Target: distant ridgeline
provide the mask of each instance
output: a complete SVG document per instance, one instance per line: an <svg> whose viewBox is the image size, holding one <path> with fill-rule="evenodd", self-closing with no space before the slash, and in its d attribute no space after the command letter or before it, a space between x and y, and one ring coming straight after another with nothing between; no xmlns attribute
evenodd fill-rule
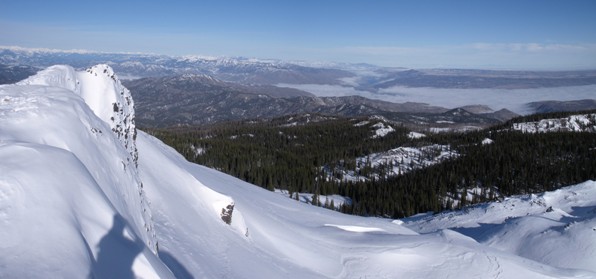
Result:
<svg viewBox="0 0 596 279"><path fill-rule="evenodd" d="M153 130L149 131L180 152L190 161L209 166L270 190L279 189L287 190L292 198L310 193L314 205L331 207L342 212L359 215L398 218L422 212L447 210L516 194L542 192L596 178L596 110L578 113L555 113L520 117L485 130L459 133L418 134L382 118L343 118L312 115L278 118L270 121L225 123L204 127ZM331 206L322 197L337 194L351 199L351 203ZM540 120L548 119L546 126L563 129L539 129L535 132L514 130L514 127L526 126L541 127ZM578 121L572 130L562 127L574 121Z"/></svg>

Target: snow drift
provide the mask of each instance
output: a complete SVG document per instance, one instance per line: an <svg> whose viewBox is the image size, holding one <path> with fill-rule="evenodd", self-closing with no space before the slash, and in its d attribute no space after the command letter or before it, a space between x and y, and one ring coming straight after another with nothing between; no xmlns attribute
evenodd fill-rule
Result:
<svg viewBox="0 0 596 279"><path fill-rule="evenodd" d="M67 66L51 67L17 84L0 86L0 278L343 278L480 277L503 278L581 278L596 277L596 271L589 263L594 262L594 236L596 183L588 182L541 196L546 207L530 211L528 206L506 207L508 218L502 213L491 215L490 207L498 207L508 202L485 205L485 214L475 210L450 213L467 221L444 223L445 215L399 221L343 215L336 212L303 204L210 169L190 163L172 149L150 135L136 130L134 123L134 103L109 66L100 65L78 72ZM483 228L485 222L490 224L491 231L468 231L477 226ZM548 241L551 236L559 242Z"/></svg>

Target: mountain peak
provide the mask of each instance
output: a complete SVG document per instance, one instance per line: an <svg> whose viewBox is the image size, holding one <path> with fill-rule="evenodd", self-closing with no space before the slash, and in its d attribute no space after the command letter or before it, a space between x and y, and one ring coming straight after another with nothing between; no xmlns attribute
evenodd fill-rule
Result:
<svg viewBox="0 0 596 279"><path fill-rule="evenodd" d="M17 85L37 85L57 87L66 89L74 92L78 92L79 90L76 72L72 67L64 65L55 65L40 71L36 74L28 78L17 83Z"/></svg>
<svg viewBox="0 0 596 279"><path fill-rule="evenodd" d="M113 131L131 155L135 163L138 159L138 154L135 143L137 131L135 125L135 118L134 103L130 91L123 86L111 67L105 64L100 64L91 67L82 72L77 73L77 77L81 85L78 91L80 95L99 118L108 123Z"/></svg>
<svg viewBox="0 0 596 279"><path fill-rule="evenodd" d="M32 85L56 87L66 89L80 95L91 109L100 119L109 124L112 130L130 154L132 159L136 163L138 156L135 143L136 135L134 103L129 90L123 86L111 67L105 64L100 64L91 67L82 72L77 72L72 67L64 65L51 66L20 82L16 85Z"/></svg>
<svg viewBox="0 0 596 279"><path fill-rule="evenodd" d="M473 114L463 108L456 108L451 110L450 110L442 114L446 115L461 116L469 116Z"/></svg>

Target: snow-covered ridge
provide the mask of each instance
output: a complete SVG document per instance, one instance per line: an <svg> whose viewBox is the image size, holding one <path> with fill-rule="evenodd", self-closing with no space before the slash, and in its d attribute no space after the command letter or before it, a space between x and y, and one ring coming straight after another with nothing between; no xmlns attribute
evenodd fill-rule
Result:
<svg viewBox="0 0 596 279"><path fill-rule="evenodd" d="M405 173L414 169L427 167L441 162L450 158L457 157L458 153L450 148L448 145L440 145L436 144L417 148L411 147L399 147L385 152L369 154L369 156L363 157L357 159L357 164L363 166L368 164L375 168L383 165L391 165L393 168L390 173L396 175Z"/></svg>
<svg viewBox="0 0 596 279"><path fill-rule="evenodd" d="M401 175L414 170L431 166L452 158L460 156L456 151L451 149L449 145L440 145L436 144L419 147L399 147L383 152L369 154L368 156L360 157L356 159L356 165L354 170L344 169L343 166L338 166L333 170L326 170L328 181L339 174L340 180L349 181L366 181L373 177L377 179ZM372 172L365 175L361 173L365 172Z"/></svg>
<svg viewBox="0 0 596 279"><path fill-rule="evenodd" d="M543 119L539 121L517 123L513 123L512 128L513 130L520 131L524 133L535 133L556 132L560 131L583 132L596 132L596 112L591 114L583 114L573 115L564 118L548 119Z"/></svg>
<svg viewBox="0 0 596 279"><path fill-rule="evenodd" d="M134 104L129 91L124 87L108 65L98 65L83 71L75 71L71 66L52 66L17 84L0 86L0 189L0 236L8 242L0 241L0 278L34 278L40 276L58 278L130 278L134 276L146 278L167 278L172 276L171 272L158 257L159 246L149 199L145 192L148 186L155 186L151 175L142 180L138 164L137 133L134 121ZM193 178L179 183L197 191L192 204L202 201L210 210L201 213L223 224L227 222L243 238L247 232L241 213L231 198L215 192ZM183 171L175 177L193 177ZM164 168L158 168L152 174L157 176ZM168 183L176 180L169 178Z"/></svg>
<svg viewBox="0 0 596 279"><path fill-rule="evenodd" d="M16 85L39 85L63 88L81 96L97 116L110 125L111 129L129 152L134 162L138 159L135 143L136 134L134 104L130 91L123 86L111 67L104 64L94 66L83 72L76 72L72 67L66 66L53 66L39 72L39 73L20 82Z"/></svg>
<svg viewBox="0 0 596 279"><path fill-rule="evenodd" d="M16 46L0 46L0 49L5 49L17 52L30 53L28 54L37 53L60 53L79 54L83 54L98 53L100 52L81 49L61 50L61 49L39 48L28 48Z"/></svg>
<svg viewBox="0 0 596 279"><path fill-rule="evenodd" d="M371 127L375 129L375 134L371 137L374 138L379 138L384 137L390 133L394 132L396 130L392 127L382 122L378 122L378 123L371 126Z"/></svg>
<svg viewBox="0 0 596 279"><path fill-rule="evenodd" d="M68 260L80 254L71 252L85 247L84 256L73 263L95 259L95 264L88 262L91 274L97 271L105 255L101 251L102 234L110 235L110 228L122 230L142 253L144 263L138 263L141 269L154 259L157 252L157 238L153 226L151 210L135 165L136 147L133 137L127 138L112 132L114 126L121 125L118 113L112 110L112 105L107 109L101 107L101 98L112 100L121 93L114 91L120 87L117 81L96 76L84 77L88 72L77 72L69 66L53 66L17 84L0 87L0 148L5 154L12 154L14 161L2 156L2 188L12 193L18 193L21 198L30 201L41 199L47 202L28 205L16 199L3 200L5 207L19 213L19 222L11 223L10 229L3 225L2 234L20 239L14 243L28 242L38 240L53 244L37 247L38 250L56 251L54 257L61 261ZM47 225L48 234L21 234L42 219L64 221L63 227ZM49 277L66 277L41 265L30 269L31 272L47 273ZM68 244L62 243L66 232L78 234L80 247L74 242ZM22 256L32 262L44 262L34 252ZM26 160L39 161L38 168L27 171ZM120 110L134 117L134 110L125 103ZM134 122L128 121L130 132L134 133ZM71 274L67 277L84 277L90 274ZM98 118L96 112L113 111ZM17 269L20 263L9 261ZM69 248L62 249L51 245L58 245ZM38 156L24 156L29 152ZM46 196L51 192L54 196Z"/></svg>
<svg viewBox="0 0 596 279"><path fill-rule="evenodd" d="M168 58L178 62L195 63L211 63L219 65L252 65L257 64L274 66L289 65L289 62L285 62L275 59L264 59L256 58L236 57L218 56L196 55L172 56L160 55L152 53L132 52L106 52L81 49L74 49L68 50L45 48L28 48L16 46L0 46L0 50L7 50L24 55L64 54L76 54L119 55L129 55L143 57L152 57L156 59L167 57ZM129 62L123 62L121 63L131 66L143 67L146 65L139 61Z"/></svg>
<svg viewBox="0 0 596 279"><path fill-rule="evenodd" d="M426 135L425 134L412 131L408 133L408 138L413 139L418 139L426 137Z"/></svg>
<svg viewBox="0 0 596 279"><path fill-rule="evenodd" d="M90 107L101 119L110 124L112 130L130 153L135 164L138 159L138 155L135 142L137 133L135 125L135 118L134 103L130 91L123 86L111 67L104 64L94 66L77 75L81 83L81 89L79 93Z"/></svg>
<svg viewBox="0 0 596 279"><path fill-rule="evenodd" d="M381 116L373 115L368 118L368 120L363 120L357 123L353 124L354 127L359 127L367 125L371 123L372 122L378 121L378 122L370 126L374 131L374 135L370 137L374 139L377 138L381 138L386 136L390 133L395 132L395 129L388 124L386 123L391 122L386 119L386 118Z"/></svg>

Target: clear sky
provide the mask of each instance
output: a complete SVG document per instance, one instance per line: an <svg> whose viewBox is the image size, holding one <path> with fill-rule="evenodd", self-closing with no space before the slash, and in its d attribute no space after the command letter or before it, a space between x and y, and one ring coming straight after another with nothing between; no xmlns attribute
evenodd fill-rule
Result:
<svg viewBox="0 0 596 279"><path fill-rule="evenodd" d="M143 52L173 55L237 56L294 60L350 62L419 68L440 67L469 68L528 69L596 69L596 0L415 0L409 1L387 0L211 0L195 1L83 0L75 1L53 0L0 0L0 45L60 49L82 49L109 52Z"/></svg>

